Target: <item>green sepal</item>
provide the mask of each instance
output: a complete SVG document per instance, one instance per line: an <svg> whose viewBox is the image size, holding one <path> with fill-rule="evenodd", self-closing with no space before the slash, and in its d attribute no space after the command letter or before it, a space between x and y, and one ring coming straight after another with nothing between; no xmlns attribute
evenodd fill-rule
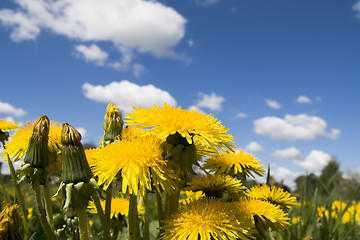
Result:
<svg viewBox="0 0 360 240"><path fill-rule="evenodd" d="M66 146L62 146L61 154L62 158L62 178L63 182L68 183L88 182L93 176L91 170L87 161L85 153L82 145L78 146L68 145Z"/></svg>
<svg viewBox="0 0 360 240"><path fill-rule="evenodd" d="M49 158L48 141L48 137L39 135L37 133L33 133L30 138L26 154L25 153L24 162L26 163L30 163L32 167L45 169L49 164Z"/></svg>
<svg viewBox="0 0 360 240"><path fill-rule="evenodd" d="M19 180L17 182L18 184L24 180L25 178L29 178L31 182L38 182L43 185L45 182L45 180L48 176L48 172L41 168L38 168L34 167L29 163L23 163L21 167L20 168L16 170L16 174Z"/></svg>
<svg viewBox="0 0 360 240"><path fill-rule="evenodd" d="M81 208L87 205L94 191L100 190L97 184L96 183L95 179L91 178L88 182L68 183L62 182L59 187L56 194L53 196L59 196L57 195L61 192L63 195L65 200L63 205L63 209L69 210L70 209L74 209Z"/></svg>

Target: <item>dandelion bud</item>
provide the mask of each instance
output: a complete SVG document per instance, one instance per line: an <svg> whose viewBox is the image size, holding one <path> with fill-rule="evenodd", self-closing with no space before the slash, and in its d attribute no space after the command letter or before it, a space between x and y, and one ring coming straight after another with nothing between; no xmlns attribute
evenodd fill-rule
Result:
<svg viewBox="0 0 360 240"><path fill-rule="evenodd" d="M20 219L19 215L17 211L18 205L14 205L10 203L5 203L4 201L3 206L3 210L0 214L0 239L19 239L20 237L19 231L20 225Z"/></svg>
<svg viewBox="0 0 360 240"><path fill-rule="evenodd" d="M81 134L77 130L67 123L64 123L62 129L61 138L62 146L61 150L62 158L62 178L64 183L69 183L88 182L92 177L92 173L87 161L83 147L81 143Z"/></svg>
<svg viewBox="0 0 360 240"><path fill-rule="evenodd" d="M48 139L50 122L48 117L45 114L37 119L34 125L33 129L33 133L29 139L29 143L26 154L24 158L24 163L28 163L34 168L45 169L49 164L49 160Z"/></svg>
<svg viewBox="0 0 360 240"><path fill-rule="evenodd" d="M120 109L114 104L111 101L107 107L106 116L105 114L104 121L104 143L109 142L113 142L115 137L119 136L121 134L123 127L123 122Z"/></svg>

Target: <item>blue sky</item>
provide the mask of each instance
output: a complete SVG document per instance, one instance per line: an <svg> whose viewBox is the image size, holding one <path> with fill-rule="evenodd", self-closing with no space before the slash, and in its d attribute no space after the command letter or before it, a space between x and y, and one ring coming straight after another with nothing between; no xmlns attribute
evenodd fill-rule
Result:
<svg viewBox="0 0 360 240"><path fill-rule="evenodd" d="M103 120L107 104L112 101L118 105L125 115L133 106L149 107L154 104L161 105L164 101L188 109L195 109L216 116L234 137L237 147L245 149L255 155L266 168L269 163L276 179L293 186L293 179L307 172L318 173L333 155L339 162L343 172L356 171L360 173L360 161L356 150L360 142L360 85L359 81L360 71L360 1L316 0L273 1L206 0L164 1L121 0L52 0L1 0L0 5L0 62L1 76L0 117L19 122L33 121L43 113L56 122L68 122L84 134L83 142L98 143L103 133Z"/></svg>

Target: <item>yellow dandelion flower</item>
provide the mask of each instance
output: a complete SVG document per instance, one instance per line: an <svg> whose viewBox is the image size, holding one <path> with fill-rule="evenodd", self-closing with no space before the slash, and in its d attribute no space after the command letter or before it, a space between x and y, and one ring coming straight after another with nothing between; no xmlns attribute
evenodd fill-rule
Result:
<svg viewBox="0 0 360 240"><path fill-rule="evenodd" d="M20 225L20 217L17 211L18 205L16 204L7 203L3 202L3 210L0 214L0 239L20 239L20 235L19 231Z"/></svg>
<svg viewBox="0 0 360 240"><path fill-rule="evenodd" d="M266 229L270 227L274 230L285 230L290 223L286 213L278 206L272 204L268 202L256 199L243 198L239 201L232 203L236 205L235 206L239 208L240 212L241 212L246 216L255 224L257 229Z"/></svg>
<svg viewBox="0 0 360 240"><path fill-rule="evenodd" d="M173 172L167 166L167 162L162 157L162 151L160 147L160 140L155 136L150 134L144 135L146 131L141 129L125 128L122 134L122 139L117 139L111 144L103 148L99 149L99 154L94 154L92 162L94 175L98 176L98 185L104 184L105 191L109 185L119 173L121 177L122 191L124 194L128 190L130 194L138 195L138 190L143 196L147 190L152 191L154 186L160 192L160 188L168 192L173 192L175 189L173 179Z"/></svg>
<svg viewBox="0 0 360 240"><path fill-rule="evenodd" d="M233 152L221 152L207 159L205 163L204 168L209 169L217 174L227 174L232 176L236 176L239 179L243 179L251 175L253 177L254 177L253 173L258 174L256 175L262 176L265 171L259 160L252 155L247 153L240 149L238 149Z"/></svg>
<svg viewBox="0 0 360 240"><path fill-rule="evenodd" d="M18 129L18 123L10 122L5 119L0 119L0 131L3 131L4 132L8 130L14 130Z"/></svg>
<svg viewBox="0 0 360 240"><path fill-rule="evenodd" d="M360 202L357 202L348 207L345 214L344 213L343 220L342 218L343 223L354 223L358 225L360 225Z"/></svg>
<svg viewBox="0 0 360 240"><path fill-rule="evenodd" d="M28 146L30 138L33 132L34 122L27 122L24 126L19 129L15 134L11 136L5 147L4 153L9 154L9 158L14 162L15 162L22 158L26 153ZM51 121L49 135L48 146L50 153L50 157L56 155L60 152L61 146L61 124ZM54 160L56 159L50 159L50 163L52 162L56 162L60 159ZM56 164L61 166L61 162Z"/></svg>
<svg viewBox="0 0 360 240"><path fill-rule="evenodd" d="M9 132L8 134L7 130L13 130L18 129L18 123L10 122L4 119L0 119L0 143L4 146L6 141L7 141L9 137Z"/></svg>
<svg viewBox="0 0 360 240"><path fill-rule="evenodd" d="M180 193L180 197L179 204L182 205L186 204L187 202L196 200L200 198L205 197L204 193L201 191L200 191L182 190Z"/></svg>
<svg viewBox="0 0 360 240"><path fill-rule="evenodd" d="M122 198L116 197L111 199L111 209L110 218L119 218L120 216L124 216L128 217L129 207L129 200ZM89 204L89 207L88 207L91 213L97 213L97 210L95 205L93 201L92 200ZM139 214L143 214L143 209L141 205L138 205L138 212ZM100 203L102 207L102 208L105 212L105 200L101 200Z"/></svg>
<svg viewBox="0 0 360 240"><path fill-rule="evenodd" d="M273 204L278 205L283 209L288 209L294 206L300 206L300 204L296 202L296 197L292 197L290 193L281 188L274 186L271 187L265 184L258 186L254 186L245 193L248 197L265 201L267 201Z"/></svg>
<svg viewBox="0 0 360 240"><path fill-rule="evenodd" d="M165 221L164 232L160 238L164 240L171 240L176 239L181 240L196 239L207 240L214 239L212 240L225 239L231 240L240 239L249 239L251 236L250 230L252 225L247 218L239 216L231 203L225 202L219 199L209 198L202 198L198 200L189 202L188 204L182 206L182 208L173 214L169 219Z"/></svg>
<svg viewBox="0 0 360 240"><path fill-rule="evenodd" d="M233 148L232 144L234 141L233 136L227 133L228 129L221 125L221 122L210 115L207 115L203 113L199 113L194 110L190 111L183 109L180 107L176 108L165 103L162 108L155 106L152 108L143 109L142 107L136 108L125 117L129 119L124 121L129 125L133 125L144 128L152 128L151 133L155 135L163 141L165 141L169 135L173 135L177 133L187 140L188 144L193 144L193 136L199 136L206 141L198 141L198 143L206 147L209 146L213 149L220 148L224 150Z"/></svg>
<svg viewBox="0 0 360 240"><path fill-rule="evenodd" d="M243 183L239 180L237 180L228 175L209 175L211 174L203 176L194 178L188 183L189 186L185 190L199 191L203 191L207 197L214 197L221 198L224 192L234 194L238 194L247 188L241 184Z"/></svg>

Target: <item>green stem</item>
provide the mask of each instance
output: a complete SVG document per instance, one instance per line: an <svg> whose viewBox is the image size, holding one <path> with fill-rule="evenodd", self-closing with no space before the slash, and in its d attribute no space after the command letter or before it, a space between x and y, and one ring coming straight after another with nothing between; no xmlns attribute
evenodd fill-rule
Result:
<svg viewBox="0 0 360 240"><path fill-rule="evenodd" d="M105 216L107 221L109 222L110 220L111 209L112 193L113 189L112 184L110 184L106 191L106 195L105 212Z"/></svg>
<svg viewBox="0 0 360 240"><path fill-rule="evenodd" d="M160 229L160 233L161 233L165 230L161 227L163 227L164 213L163 207L162 194L161 192L156 191L157 201L158 213L159 225Z"/></svg>
<svg viewBox="0 0 360 240"><path fill-rule="evenodd" d="M7 160L9 168L13 183L16 198L20 206L20 210L22 215L22 221L25 232L25 240L27 237L28 228L27 221L27 215L25 206L24 199L22 195L16 180L15 170L11 161L8 154L7 155Z"/></svg>
<svg viewBox="0 0 360 240"><path fill-rule="evenodd" d="M180 195L180 191L178 190L176 190L174 194L169 195L169 200L168 198L169 204L169 208L168 217L172 216L170 215L177 211L178 207L179 199Z"/></svg>
<svg viewBox="0 0 360 240"><path fill-rule="evenodd" d="M148 193L145 193L143 200L144 212L144 222L143 239L146 240L150 240L149 223L149 212L148 197Z"/></svg>
<svg viewBox="0 0 360 240"><path fill-rule="evenodd" d="M44 231L47 236L48 239L52 239L53 240L57 239L56 235L55 234L52 230L46 218L43 206L42 205L41 201L40 186L39 181L33 181L32 188L33 186L34 194L35 194L36 210L39 218L40 224L41 224Z"/></svg>
<svg viewBox="0 0 360 240"><path fill-rule="evenodd" d="M82 207L77 209L78 212L79 222L80 240L87 240L89 239L88 228L88 221L86 207Z"/></svg>
<svg viewBox="0 0 360 240"><path fill-rule="evenodd" d="M96 205L97 210L102 226L104 230L104 239L106 240L110 240L110 230L107 219L106 218L100 202L100 199L97 191L94 191L93 195L92 196L94 201L95 207Z"/></svg>
<svg viewBox="0 0 360 240"><path fill-rule="evenodd" d="M45 203L46 213L47 219L52 229L54 230L53 213L51 199L49 189L48 183L48 179L45 180L44 189L44 193Z"/></svg>
<svg viewBox="0 0 360 240"><path fill-rule="evenodd" d="M138 219L137 202L137 196L132 194L130 196L129 208L128 217L128 231L129 235L128 239L131 240L139 240L140 238L140 232Z"/></svg>

